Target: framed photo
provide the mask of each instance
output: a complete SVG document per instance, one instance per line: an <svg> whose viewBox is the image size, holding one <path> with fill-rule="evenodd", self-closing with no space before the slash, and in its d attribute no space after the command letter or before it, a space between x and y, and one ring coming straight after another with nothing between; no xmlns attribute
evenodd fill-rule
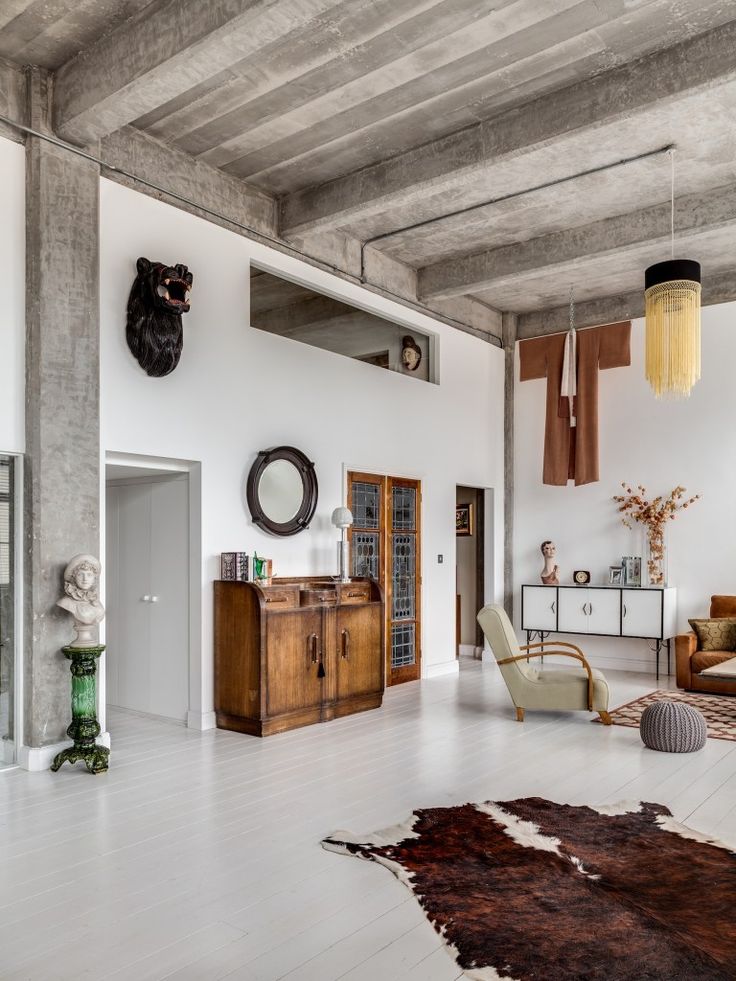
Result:
<svg viewBox="0 0 736 981"><path fill-rule="evenodd" d="M622 566L609 566L609 585L614 585L619 586L623 585L623 570Z"/></svg>
<svg viewBox="0 0 736 981"><path fill-rule="evenodd" d="M474 531L473 520L473 503L456 505L456 536L472 536Z"/></svg>
<svg viewBox="0 0 736 981"><path fill-rule="evenodd" d="M623 556L622 563L624 572L623 577L623 585L628 586L641 587L641 557L637 556Z"/></svg>

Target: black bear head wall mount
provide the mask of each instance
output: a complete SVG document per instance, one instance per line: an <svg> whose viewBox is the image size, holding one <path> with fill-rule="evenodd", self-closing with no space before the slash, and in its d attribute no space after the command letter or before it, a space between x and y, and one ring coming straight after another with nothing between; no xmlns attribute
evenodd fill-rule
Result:
<svg viewBox="0 0 736 981"><path fill-rule="evenodd" d="M194 278L185 264L170 266L141 257L137 261L137 274L132 286L127 305L126 339L130 350L142 368L152 377L162 377L172 372L178 364L183 346L183 335L181 314L190 311L188 296Z"/></svg>

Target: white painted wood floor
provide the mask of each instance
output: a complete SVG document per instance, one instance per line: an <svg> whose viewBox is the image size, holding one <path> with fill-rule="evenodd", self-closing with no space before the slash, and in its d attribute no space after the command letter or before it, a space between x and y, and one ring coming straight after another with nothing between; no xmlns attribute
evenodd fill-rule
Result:
<svg viewBox="0 0 736 981"><path fill-rule="evenodd" d="M297 981L451 981L459 974L414 900L385 868L321 850L319 838L340 828L365 833L403 820L414 807L538 795L573 804L643 799L666 803L678 819L736 845L736 743L710 740L702 752L690 755L659 754L642 748L638 730L590 724L588 714L528 713L525 724L518 724L495 666L463 659L461 674L390 689L380 710L262 740L221 731L203 733L118 713L109 722L113 737L112 770L95 778L79 768L36 774L16 770L0 774L0 977L5 981L81 981L85 979L207 981ZM608 673L616 705L656 688L653 677Z"/></svg>

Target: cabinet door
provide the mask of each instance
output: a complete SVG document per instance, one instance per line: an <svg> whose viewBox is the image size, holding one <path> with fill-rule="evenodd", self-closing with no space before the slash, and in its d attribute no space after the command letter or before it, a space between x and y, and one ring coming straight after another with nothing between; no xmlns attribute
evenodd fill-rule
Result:
<svg viewBox="0 0 736 981"><path fill-rule="evenodd" d="M663 595L662 590L623 589L622 594L622 636L657 638L662 637L662 603Z"/></svg>
<svg viewBox="0 0 736 981"><path fill-rule="evenodd" d="M540 586L522 585L522 630L536 630L553 631L557 630L557 606L558 592L556 586Z"/></svg>
<svg viewBox="0 0 736 981"><path fill-rule="evenodd" d="M610 589L588 589L588 632L594 634L619 636L621 631L621 591L615 587Z"/></svg>
<svg viewBox="0 0 736 981"><path fill-rule="evenodd" d="M384 686L382 640L383 633L381 609L380 605L353 606L338 609L337 624L337 700L353 696L381 692Z"/></svg>
<svg viewBox="0 0 736 981"><path fill-rule="evenodd" d="M591 589L576 587L558 587L559 608L557 629L561 632L572 633L589 633L589 621L588 605L591 600Z"/></svg>
<svg viewBox="0 0 736 981"><path fill-rule="evenodd" d="M267 701L268 716L319 706L322 700L322 680L318 675L319 663L324 650L324 639L322 635L322 615L319 610L313 612L299 611L268 614L266 627Z"/></svg>

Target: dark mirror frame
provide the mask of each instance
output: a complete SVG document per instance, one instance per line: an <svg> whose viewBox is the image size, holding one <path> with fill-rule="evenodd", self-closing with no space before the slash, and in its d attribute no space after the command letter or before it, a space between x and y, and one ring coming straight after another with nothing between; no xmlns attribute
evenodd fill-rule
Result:
<svg viewBox="0 0 736 981"><path fill-rule="evenodd" d="M260 451L250 470L247 480L247 501L254 524L271 535L283 537L294 535L308 528L316 509L318 497L318 485L314 465L301 450L288 446L281 446L266 450ZM289 521L282 523L275 522L264 511L258 496L258 488L261 477L266 467L277 460L283 460L291 463L295 466L301 477L303 492L301 504L296 514Z"/></svg>

